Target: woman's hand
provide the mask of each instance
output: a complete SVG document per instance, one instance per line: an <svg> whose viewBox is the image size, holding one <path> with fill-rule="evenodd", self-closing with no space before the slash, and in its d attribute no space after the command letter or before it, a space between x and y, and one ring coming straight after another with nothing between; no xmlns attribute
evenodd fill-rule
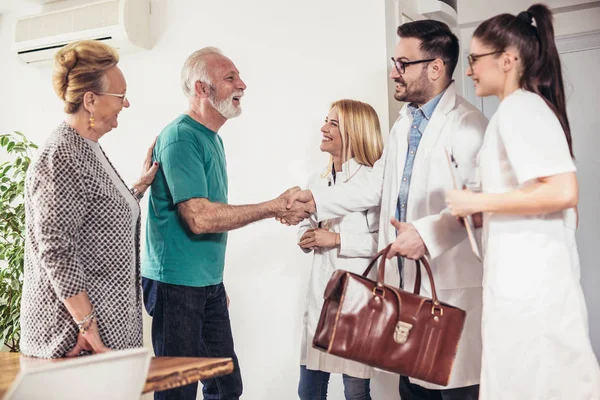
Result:
<svg viewBox="0 0 600 400"><path fill-rule="evenodd" d="M154 146L158 137L158 135L154 140L152 144L148 149L146 155L140 179L134 185L138 192L144 193L147 189L152 183L158 170L159 166L158 162L152 162L152 157Z"/></svg>
<svg viewBox="0 0 600 400"><path fill-rule="evenodd" d="M319 248L331 248L339 246L340 242L340 238L338 233L332 232L325 229L319 228L312 228L307 230L301 238L299 243L299 247L312 249Z"/></svg>
<svg viewBox="0 0 600 400"><path fill-rule="evenodd" d="M94 318L90 326L86 331L85 335L80 332L78 335L77 342L72 350L65 354L66 357L74 357L79 355L83 351L89 351L95 354L107 352L111 351L111 349L107 348L103 343L100 337L98 328L96 318Z"/></svg>
<svg viewBox="0 0 600 400"><path fill-rule="evenodd" d="M481 193L475 193L468 189L463 190L453 190L446 193L446 202L452 214L453 215L463 217L477 213L481 211L481 207L479 203Z"/></svg>
<svg viewBox="0 0 600 400"><path fill-rule="evenodd" d="M480 212L479 212L472 215L473 223L475 228L481 228L483 225L483 214Z"/></svg>
<svg viewBox="0 0 600 400"><path fill-rule="evenodd" d="M481 212L477 212L479 213L472 214L473 227L476 228L481 228L483 225L483 215ZM463 217L457 217L457 221L458 220L460 224L465 225L465 222Z"/></svg>

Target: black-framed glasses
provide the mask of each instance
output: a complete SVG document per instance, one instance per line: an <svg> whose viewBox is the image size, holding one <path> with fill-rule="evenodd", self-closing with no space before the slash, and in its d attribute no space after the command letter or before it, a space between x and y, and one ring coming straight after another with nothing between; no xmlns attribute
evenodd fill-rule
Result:
<svg viewBox="0 0 600 400"><path fill-rule="evenodd" d="M403 61L398 59L394 59L392 56L391 61L391 63L392 67L396 69L400 75L404 74L407 66L428 62L435 61L437 58L419 60L411 61ZM444 60L441 61L445 64Z"/></svg>
<svg viewBox="0 0 600 400"><path fill-rule="evenodd" d="M495 52L491 52L482 54L469 54L467 57L470 68L473 69L474 64L478 61L479 58L486 56L503 53L505 51L493 51Z"/></svg>
<svg viewBox="0 0 600 400"><path fill-rule="evenodd" d="M127 101L127 97L126 93L120 94L111 93L107 92L98 92L97 95L107 95L121 98L123 104Z"/></svg>

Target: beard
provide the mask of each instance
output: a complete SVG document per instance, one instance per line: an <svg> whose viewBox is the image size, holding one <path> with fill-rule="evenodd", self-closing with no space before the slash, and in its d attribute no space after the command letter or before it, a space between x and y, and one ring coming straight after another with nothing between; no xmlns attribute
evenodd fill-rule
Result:
<svg viewBox="0 0 600 400"><path fill-rule="evenodd" d="M425 104L429 98L430 86L427 74L427 69L423 68L419 77L414 81L408 84L402 79L395 79L394 81L398 84L404 87L404 92L398 92L394 93L394 97L397 101L421 104Z"/></svg>
<svg viewBox="0 0 600 400"><path fill-rule="evenodd" d="M244 92L235 92L225 99L219 100L216 95L216 89L211 86L210 93L208 99L210 103L223 117L227 119L231 119L237 117L241 114L242 110L240 105L233 105L233 97L242 97Z"/></svg>

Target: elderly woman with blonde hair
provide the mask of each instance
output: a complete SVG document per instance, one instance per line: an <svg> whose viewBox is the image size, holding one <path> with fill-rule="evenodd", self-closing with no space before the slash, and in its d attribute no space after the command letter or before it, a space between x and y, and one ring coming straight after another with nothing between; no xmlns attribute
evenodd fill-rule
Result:
<svg viewBox="0 0 600 400"><path fill-rule="evenodd" d="M312 343L323 302L323 294L330 277L337 268L362 274L368 265L370 258L377 253L377 239L379 220L379 206L365 211L352 213L342 217L318 223L311 218L304 221L299 228L299 247L306 252L313 251L313 261L307 294L301 353L301 367L298 393L301 400L326 399L330 373L342 373L346 399L370 399L370 379L373 375L373 368L356 362L343 359L312 348ZM330 160L325 171L317 174L309 181L308 190L320 186L333 186L342 185L367 173L381 156L383 149L383 143L378 116L374 109L368 104L353 100L340 100L333 103L321 129L322 138L319 149L330 154Z"/></svg>
<svg viewBox="0 0 600 400"><path fill-rule="evenodd" d="M81 41L66 46L57 53L54 61L53 84L55 91L64 104L66 119L52 133L29 168L25 186L26 236L23 294L21 310L21 350L24 355L49 358L78 355L82 352L100 353L113 349L139 348L142 344L142 302L139 254L140 216L139 200L154 178L159 165L151 163L151 148L147 154L141 178L131 189L127 187L97 141L118 125L119 112L130 105L126 95L126 80L117 65L119 57L114 48L97 41Z"/></svg>

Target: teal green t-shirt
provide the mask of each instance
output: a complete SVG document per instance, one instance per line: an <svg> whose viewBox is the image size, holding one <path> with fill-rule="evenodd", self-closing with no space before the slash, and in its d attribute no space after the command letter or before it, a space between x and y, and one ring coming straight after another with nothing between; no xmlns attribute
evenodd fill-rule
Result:
<svg viewBox="0 0 600 400"><path fill-rule="evenodd" d="M227 233L193 234L178 214L177 204L193 198L206 198L212 202L228 203L228 182L224 149L221 137L190 117L184 114L166 126L157 139L153 152L153 159L160 164L159 170L152 184L149 198L148 217L146 227L146 243L142 266L142 275L147 278L171 284L201 287L222 283L227 237Z"/></svg>

